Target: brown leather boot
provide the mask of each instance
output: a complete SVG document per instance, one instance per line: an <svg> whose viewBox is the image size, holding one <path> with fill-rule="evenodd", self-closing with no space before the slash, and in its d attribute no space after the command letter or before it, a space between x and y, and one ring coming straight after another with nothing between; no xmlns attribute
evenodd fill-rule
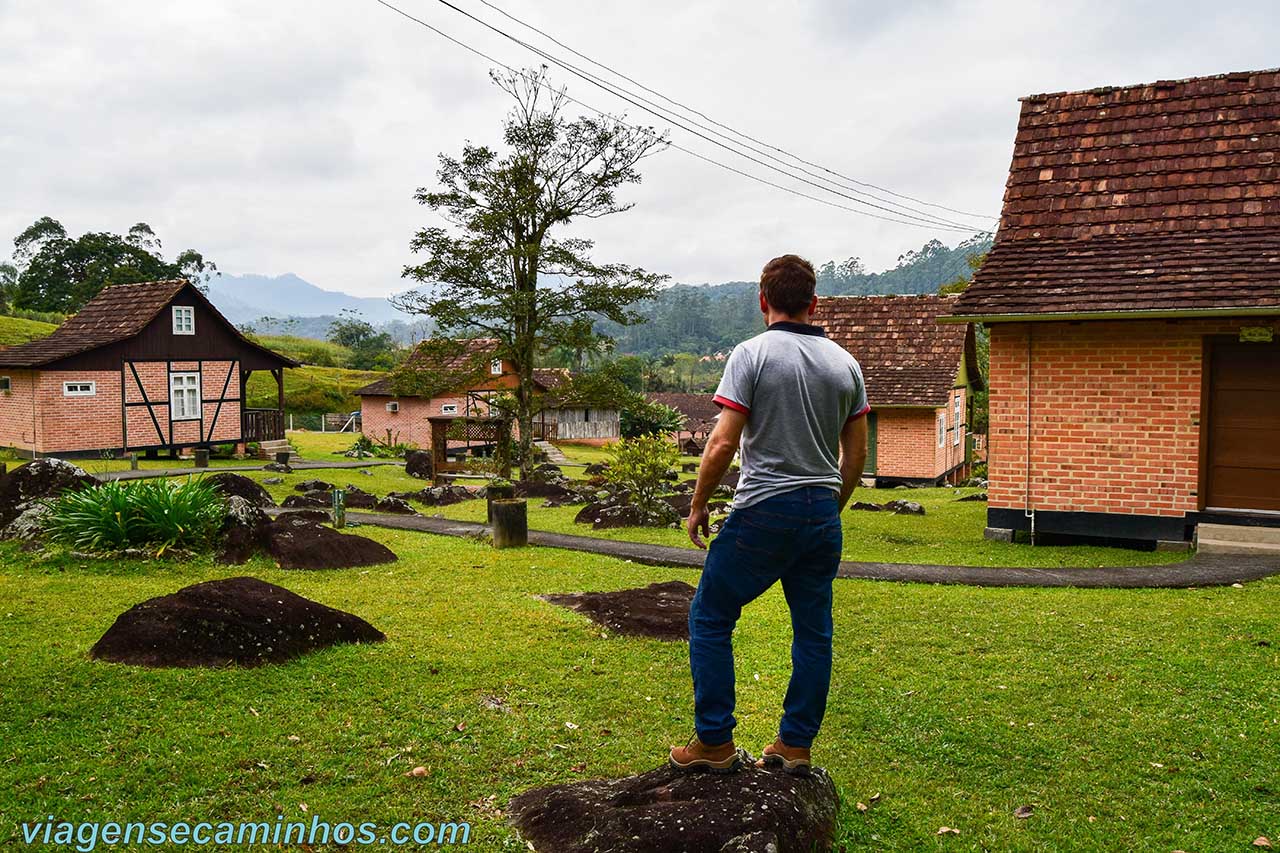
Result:
<svg viewBox="0 0 1280 853"><path fill-rule="evenodd" d="M781 767L785 772L797 775L808 775L811 771L811 754L809 748L787 746L779 737L771 744L765 747L761 758L756 761L757 767Z"/></svg>
<svg viewBox="0 0 1280 853"><path fill-rule="evenodd" d="M685 747L672 746L669 757L669 764L673 769L683 772L693 772L702 771L727 774L737 772L742 764L740 755L732 740L724 744L713 746L704 745L695 734Z"/></svg>

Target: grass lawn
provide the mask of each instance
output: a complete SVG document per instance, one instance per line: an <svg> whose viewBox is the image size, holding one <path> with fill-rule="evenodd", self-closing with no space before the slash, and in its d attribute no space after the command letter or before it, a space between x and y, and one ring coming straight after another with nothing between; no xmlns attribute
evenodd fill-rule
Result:
<svg viewBox="0 0 1280 853"><path fill-rule="evenodd" d="M0 346L15 346L46 337L58 327L54 324L10 316L0 316Z"/></svg>
<svg viewBox="0 0 1280 853"><path fill-rule="evenodd" d="M79 820L293 820L470 820L476 849L524 850L497 813L511 796L535 785L649 770L690 733L690 691L685 644L610 637L582 617L536 600L537 593L624 588L675 577L696 584L697 574L548 549L501 551L465 540L364 528L403 557L398 564L361 570L286 572L259 558L244 567L219 567L206 560L165 563L37 557L0 544L0 848L18 848L17 823L46 817ZM1280 627L1280 578L1243 587L1181 591L977 589L836 581L836 666L829 710L814 758L830 769L843 795L840 842L886 850L1245 850L1257 835L1280 836ZM365 617L389 635L384 645L329 649L284 665L248 670L147 670L89 661L85 652L121 611L140 601L204 579L249 574ZM739 741L754 751L772 737L789 667L787 613L777 588L747 608L737 635ZM417 764L429 768L425 779L402 776ZM1014 808L1034 805L1030 820L1014 819ZM960 836L935 836L942 825L959 828ZM865 815L853 806L881 796Z"/></svg>

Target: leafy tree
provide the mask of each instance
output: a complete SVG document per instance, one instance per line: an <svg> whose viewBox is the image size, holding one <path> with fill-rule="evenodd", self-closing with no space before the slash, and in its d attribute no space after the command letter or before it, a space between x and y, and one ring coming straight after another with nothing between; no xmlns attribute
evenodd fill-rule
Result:
<svg viewBox="0 0 1280 853"><path fill-rule="evenodd" d="M388 370L396 366L398 348L392 336L386 332L380 332L351 309L344 309L339 317L330 324L328 337L329 341L348 348L352 353L347 367L363 370Z"/></svg>
<svg viewBox="0 0 1280 853"><path fill-rule="evenodd" d="M13 258L17 274L12 297L13 305L19 308L67 313L75 312L106 286L154 280L185 278L202 287L217 273L216 265L191 248L167 262L160 253L161 243L147 223L136 223L124 237L108 232L89 232L73 239L59 222L47 216L39 219L15 238Z"/></svg>
<svg viewBox="0 0 1280 853"><path fill-rule="evenodd" d="M665 436L649 435L623 439L608 446L607 451L610 457L610 467L604 471L605 478L610 482L631 492L631 502L646 511L653 512L659 509L659 496L666 487L668 471L680 460L678 450Z"/></svg>
<svg viewBox="0 0 1280 853"><path fill-rule="evenodd" d="M665 277L629 265L597 263L589 257L592 241L563 235L563 229L576 220L601 218L630 208L616 198L619 188L639 181L638 162L663 147L666 139L649 129L634 128L609 119L567 117L564 91L551 89L544 70L490 75L516 101L503 126L504 151L467 142L460 157L442 155L437 173L440 190L418 189L417 200L444 217L453 228L431 227L418 231L410 247L427 258L422 264L406 267L404 274L425 286L395 299L401 310L429 316L446 335L472 329L499 339L498 355L511 361L519 383L514 390L521 473L527 476L531 463L532 418L536 406L533 374L536 352L574 332L579 345L587 344L574 323L582 318L604 318L621 327L640 321L630 305L654 295Z"/></svg>
<svg viewBox="0 0 1280 853"><path fill-rule="evenodd" d="M13 298L16 293L19 273L16 265L8 262L0 262L0 312L6 312L10 309Z"/></svg>

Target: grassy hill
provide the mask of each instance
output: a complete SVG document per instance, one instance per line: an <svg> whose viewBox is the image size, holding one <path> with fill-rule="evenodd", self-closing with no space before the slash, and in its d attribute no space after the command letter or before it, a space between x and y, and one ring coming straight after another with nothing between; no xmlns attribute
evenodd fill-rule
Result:
<svg viewBox="0 0 1280 853"><path fill-rule="evenodd" d="M309 365L328 367L345 367L349 362L352 353L349 348L324 340L294 335L280 335L248 334L249 339L276 352Z"/></svg>
<svg viewBox="0 0 1280 853"><path fill-rule="evenodd" d="M58 327L54 324L8 316L0 316L0 346L14 346L44 337L50 334Z"/></svg>
<svg viewBox="0 0 1280 853"><path fill-rule="evenodd" d="M382 372L352 370L343 368L306 365L285 371L285 408L287 412L296 413L321 412L342 413L359 410L361 400L352 393L357 389L383 376ZM276 384L268 372L256 372L250 377L247 389L248 407L274 408L276 404Z"/></svg>

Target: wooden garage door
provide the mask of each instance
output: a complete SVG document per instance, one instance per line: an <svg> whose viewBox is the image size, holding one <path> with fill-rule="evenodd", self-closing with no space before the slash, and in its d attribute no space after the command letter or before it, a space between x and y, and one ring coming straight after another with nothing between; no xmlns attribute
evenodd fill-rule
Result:
<svg viewBox="0 0 1280 853"><path fill-rule="evenodd" d="M1280 343L1242 343L1232 341L1214 343L1210 357L1210 375L1206 506L1210 508L1280 511Z"/></svg>

